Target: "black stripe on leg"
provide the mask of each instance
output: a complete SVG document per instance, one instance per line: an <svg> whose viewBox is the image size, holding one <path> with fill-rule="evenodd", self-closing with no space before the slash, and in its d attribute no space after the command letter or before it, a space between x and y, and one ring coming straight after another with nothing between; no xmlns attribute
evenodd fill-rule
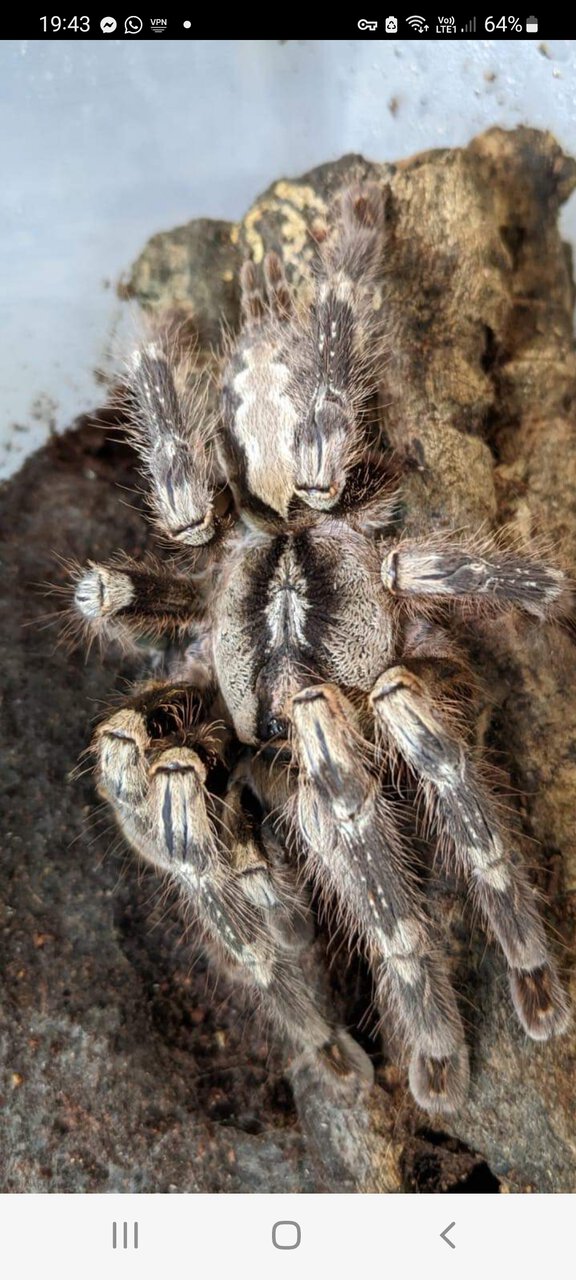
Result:
<svg viewBox="0 0 576 1280"><path fill-rule="evenodd" d="M165 791L162 809L162 818L166 843L170 858L174 858L174 833L172 817L172 800L169 782L165 787Z"/></svg>

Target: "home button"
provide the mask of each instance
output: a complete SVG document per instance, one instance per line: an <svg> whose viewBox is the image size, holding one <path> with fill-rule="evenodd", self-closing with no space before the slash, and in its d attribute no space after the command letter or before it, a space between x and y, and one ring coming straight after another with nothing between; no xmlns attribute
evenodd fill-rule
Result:
<svg viewBox="0 0 576 1280"><path fill-rule="evenodd" d="M298 1248L301 1242L301 1230L300 1226L297 1222L284 1220L274 1223L272 1230L272 1243L275 1248L285 1250L290 1250Z"/></svg>

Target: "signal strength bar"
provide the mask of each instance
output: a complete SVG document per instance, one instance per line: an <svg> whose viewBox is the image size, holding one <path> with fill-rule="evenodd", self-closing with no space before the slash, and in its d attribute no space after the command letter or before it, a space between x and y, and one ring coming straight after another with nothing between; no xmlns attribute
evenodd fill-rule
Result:
<svg viewBox="0 0 576 1280"><path fill-rule="evenodd" d="M476 19L474 16L468 23L461 27L461 33L468 33L472 34L476 32Z"/></svg>

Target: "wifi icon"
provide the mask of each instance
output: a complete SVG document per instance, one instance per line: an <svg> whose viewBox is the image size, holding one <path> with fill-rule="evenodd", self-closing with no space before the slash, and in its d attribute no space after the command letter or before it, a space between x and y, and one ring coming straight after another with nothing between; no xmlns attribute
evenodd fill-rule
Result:
<svg viewBox="0 0 576 1280"><path fill-rule="evenodd" d="M416 31L420 33L421 32L428 29L425 18L418 15L412 15L406 19L407 23Z"/></svg>

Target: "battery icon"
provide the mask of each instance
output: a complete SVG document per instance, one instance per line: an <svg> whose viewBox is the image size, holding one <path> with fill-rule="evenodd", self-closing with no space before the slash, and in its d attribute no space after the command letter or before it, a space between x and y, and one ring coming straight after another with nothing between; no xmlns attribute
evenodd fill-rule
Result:
<svg viewBox="0 0 576 1280"><path fill-rule="evenodd" d="M538 33L538 22L537 17L531 16L527 18L526 27L526 33Z"/></svg>

